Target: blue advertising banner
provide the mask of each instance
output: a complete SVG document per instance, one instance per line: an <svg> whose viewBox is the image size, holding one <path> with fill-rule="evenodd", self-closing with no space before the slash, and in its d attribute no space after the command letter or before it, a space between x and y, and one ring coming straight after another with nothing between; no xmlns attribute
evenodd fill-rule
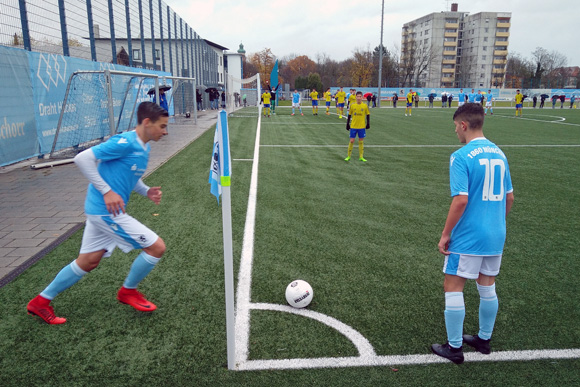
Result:
<svg viewBox="0 0 580 387"><path fill-rule="evenodd" d="M27 52L22 50L0 46L0 81L2 85L2 93L0 93L0 166L32 157L38 154L37 138L34 117L32 90L28 69L28 61Z"/></svg>

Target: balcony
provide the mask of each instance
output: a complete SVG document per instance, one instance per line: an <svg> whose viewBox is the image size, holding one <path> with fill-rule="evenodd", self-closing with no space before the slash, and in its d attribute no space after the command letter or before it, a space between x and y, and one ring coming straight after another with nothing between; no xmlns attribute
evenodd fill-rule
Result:
<svg viewBox="0 0 580 387"><path fill-rule="evenodd" d="M493 60L492 64L497 65L503 65L507 64L507 60L500 60L494 59L496 60Z"/></svg>
<svg viewBox="0 0 580 387"><path fill-rule="evenodd" d="M442 73L443 73L447 76L453 76L448 74L453 74L455 73L455 69L453 68L444 68L442 69Z"/></svg>
<svg viewBox="0 0 580 387"><path fill-rule="evenodd" d="M459 23L445 23L445 28L448 29L458 29L459 27Z"/></svg>
<svg viewBox="0 0 580 387"><path fill-rule="evenodd" d="M510 22L501 22L499 20L496 26L498 28L510 28L511 24Z"/></svg>
<svg viewBox="0 0 580 387"><path fill-rule="evenodd" d="M453 42L445 42L443 43L444 47L456 47L457 45L457 41Z"/></svg>
<svg viewBox="0 0 580 387"><path fill-rule="evenodd" d="M507 56L508 54L507 48L506 50L500 50L502 51L497 50L496 49L493 53L494 56Z"/></svg>
<svg viewBox="0 0 580 387"><path fill-rule="evenodd" d="M457 38L458 36L458 32L445 32L444 35L444 37L453 37Z"/></svg>
<svg viewBox="0 0 580 387"><path fill-rule="evenodd" d="M442 64L454 64L456 63L456 59L444 59L443 61L442 59Z"/></svg>
<svg viewBox="0 0 580 387"><path fill-rule="evenodd" d="M504 69L499 69L495 68L494 67L493 72L498 74L498 76L502 75L504 74L506 70Z"/></svg>
<svg viewBox="0 0 580 387"><path fill-rule="evenodd" d="M508 46L509 41L495 41L495 46Z"/></svg>
<svg viewBox="0 0 580 387"><path fill-rule="evenodd" d="M496 32L496 37L509 37L510 35L510 33L508 32Z"/></svg>
<svg viewBox="0 0 580 387"><path fill-rule="evenodd" d="M449 50L450 49L446 47L444 52L443 50L443 55L446 56L453 56L457 54L456 50Z"/></svg>
<svg viewBox="0 0 580 387"><path fill-rule="evenodd" d="M441 79L441 82L447 83L451 83L455 81L453 80L456 79L452 76L447 77L443 76Z"/></svg>

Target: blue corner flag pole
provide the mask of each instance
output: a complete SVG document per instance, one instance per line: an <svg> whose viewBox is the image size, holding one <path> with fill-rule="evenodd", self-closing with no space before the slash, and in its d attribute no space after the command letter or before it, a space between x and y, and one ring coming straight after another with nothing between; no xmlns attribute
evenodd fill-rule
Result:
<svg viewBox="0 0 580 387"><path fill-rule="evenodd" d="M222 196L222 211L224 259L225 293L226 313L227 351L228 369L232 371L235 367L235 329L234 296L233 258L232 237L231 200L230 188L231 182L231 160L230 156L227 114L226 110L221 110L218 114L210 171L209 183L212 185L210 191L219 200L220 193Z"/></svg>

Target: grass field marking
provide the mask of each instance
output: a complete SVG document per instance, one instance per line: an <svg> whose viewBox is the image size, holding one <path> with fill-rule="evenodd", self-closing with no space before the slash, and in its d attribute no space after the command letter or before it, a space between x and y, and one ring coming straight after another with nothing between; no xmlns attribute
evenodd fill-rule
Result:
<svg viewBox="0 0 580 387"><path fill-rule="evenodd" d="M365 148L369 147L370 148L458 148L462 146L461 144L457 145L369 145L365 144ZM580 144L502 144L497 144L500 148L509 147L544 147L548 148L553 147L557 148L560 147L580 147ZM283 145L275 145L272 144L268 145L261 145L261 147L288 148L345 148L349 145L290 145L289 144Z"/></svg>
<svg viewBox="0 0 580 387"><path fill-rule="evenodd" d="M233 161L253 161L253 159L233 159Z"/></svg>
<svg viewBox="0 0 580 387"><path fill-rule="evenodd" d="M336 330L345 336L354 344L358 351L361 358L369 358L377 356L373 347L369 341L361 334L350 326L330 316L314 311L307 309L300 309L285 305L262 303L251 303L250 308L256 310L269 310L290 313L313 319L318 321Z"/></svg>
<svg viewBox="0 0 580 387"><path fill-rule="evenodd" d="M441 357L431 354L422 354L418 355L405 355L377 356L365 358L361 357L348 357L301 359L263 360L251 360L239 365L239 370L247 370L298 369L355 367L409 365L419 365L447 363L451 366L453 366L449 361ZM488 362L511 361L526 361L548 359L569 359L580 358L580 349L563 349L559 350L539 350L509 351L493 352L489 355L485 355L475 352L464 352L465 362Z"/></svg>
<svg viewBox="0 0 580 387"><path fill-rule="evenodd" d="M244 234L238 280L235 325L235 353L236 365L244 362L248 359L249 345L250 304L251 290L251 280L253 260L254 240L256 210L258 179L258 171L261 125L261 109L259 109L253 160L246 218L244 230Z"/></svg>

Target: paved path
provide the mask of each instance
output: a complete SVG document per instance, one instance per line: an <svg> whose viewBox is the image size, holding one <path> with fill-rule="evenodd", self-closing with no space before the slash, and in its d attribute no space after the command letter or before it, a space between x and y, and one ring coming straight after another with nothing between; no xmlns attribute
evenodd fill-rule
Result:
<svg viewBox="0 0 580 387"><path fill-rule="evenodd" d="M34 170L30 168L31 162L24 162L11 166L0 168L0 287L8 283L83 226L85 220L84 211L84 200L88 183L86 179L73 163L50 168ZM152 149L146 176L152 172L196 139L217 121L217 111L198 112L198 123L194 124L193 119L187 120L181 118L176 122L170 122L168 135L156 143L151 143Z"/></svg>

